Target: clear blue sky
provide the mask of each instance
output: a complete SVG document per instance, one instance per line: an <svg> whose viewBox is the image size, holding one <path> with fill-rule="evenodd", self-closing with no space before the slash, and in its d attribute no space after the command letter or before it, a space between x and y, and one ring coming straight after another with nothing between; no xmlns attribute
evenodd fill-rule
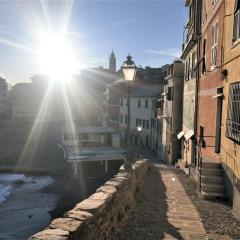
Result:
<svg viewBox="0 0 240 240"><path fill-rule="evenodd" d="M78 60L79 70L84 67L89 66L100 66L108 67L108 58L112 48L116 54L118 68L122 64L127 54L131 53L133 59L137 65L157 67L170 62L179 55L182 42L183 27L186 22L188 12L184 5L184 0L126 1L116 1L112 0L106 1L76 1L72 2L50 1L32 1L17 1L1 2L0 7L0 73L6 77L10 83L29 81L29 79L32 75L40 73L38 62L33 50L37 48L38 36L38 32L50 26L56 31L62 27L64 23L68 22L67 29L70 41L73 47Z"/></svg>

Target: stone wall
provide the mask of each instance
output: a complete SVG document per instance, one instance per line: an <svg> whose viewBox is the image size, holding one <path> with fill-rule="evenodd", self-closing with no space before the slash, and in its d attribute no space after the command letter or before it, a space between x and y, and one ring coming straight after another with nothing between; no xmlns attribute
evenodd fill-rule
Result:
<svg viewBox="0 0 240 240"><path fill-rule="evenodd" d="M51 239L58 240L92 240L96 239L101 240L105 239L106 240L123 224L127 217L129 209L133 207L135 203L135 198L136 194L143 183L145 176L149 170L149 164L147 160L136 161L133 167L133 172L129 173L121 166L119 173L116 175L102 186L92 195L87 199L79 203L71 210L64 214L63 218L54 219L50 224L48 228L40 232L29 238L29 240L47 240Z"/></svg>

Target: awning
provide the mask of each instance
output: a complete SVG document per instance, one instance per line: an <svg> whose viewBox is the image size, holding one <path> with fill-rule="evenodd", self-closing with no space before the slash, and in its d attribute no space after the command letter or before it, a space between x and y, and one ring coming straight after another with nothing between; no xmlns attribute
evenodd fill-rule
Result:
<svg viewBox="0 0 240 240"><path fill-rule="evenodd" d="M177 138L180 139L186 134L184 133L186 132L182 131L178 133Z"/></svg>
<svg viewBox="0 0 240 240"><path fill-rule="evenodd" d="M210 98L214 98L223 97L223 93L219 93L219 94L214 95Z"/></svg>
<svg viewBox="0 0 240 240"><path fill-rule="evenodd" d="M184 136L186 140L188 140L194 135L194 131L192 129L188 131Z"/></svg>

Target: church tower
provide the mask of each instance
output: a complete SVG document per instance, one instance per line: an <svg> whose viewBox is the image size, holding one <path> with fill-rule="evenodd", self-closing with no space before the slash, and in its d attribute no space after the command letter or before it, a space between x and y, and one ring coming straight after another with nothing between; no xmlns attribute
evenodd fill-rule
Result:
<svg viewBox="0 0 240 240"><path fill-rule="evenodd" d="M113 50L109 58L109 71L114 72L116 72L116 58L114 53Z"/></svg>

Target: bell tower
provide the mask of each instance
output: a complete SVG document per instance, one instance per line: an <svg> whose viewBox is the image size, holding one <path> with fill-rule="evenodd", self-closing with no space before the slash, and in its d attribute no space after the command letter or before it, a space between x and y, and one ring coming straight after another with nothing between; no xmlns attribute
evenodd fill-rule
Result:
<svg viewBox="0 0 240 240"><path fill-rule="evenodd" d="M109 58L109 71L114 72L116 72L116 57L113 51L112 52Z"/></svg>

